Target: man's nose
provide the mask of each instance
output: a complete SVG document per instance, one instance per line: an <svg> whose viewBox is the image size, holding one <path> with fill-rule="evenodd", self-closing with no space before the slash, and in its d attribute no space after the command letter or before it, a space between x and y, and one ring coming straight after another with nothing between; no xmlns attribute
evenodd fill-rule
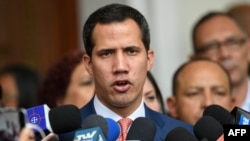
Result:
<svg viewBox="0 0 250 141"><path fill-rule="evenodd" d="M204 101L203 99L204 105L205 107L209 106L213 103L212 99L211 94L210 92L207 92L204 97Z"/></svg>
<svg viewBox="0 0 250 141"><path fill-rule="evenodd" d="M225 44L221 44L221 45L218 50L220 58L227 58L230 54L230 52Z"/></svg>
<svg viewBox="0 0 250 141"><path fill-rule="evenodd" d="M128 61L125 55L121 53L119 53L119 55L118 53L114 59L113 70L113 72L128 72Z"/></svg>

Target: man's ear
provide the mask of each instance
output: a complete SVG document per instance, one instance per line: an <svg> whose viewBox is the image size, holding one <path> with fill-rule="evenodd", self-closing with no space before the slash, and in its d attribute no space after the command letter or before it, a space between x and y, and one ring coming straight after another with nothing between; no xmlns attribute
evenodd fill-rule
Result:
<svg viewBox="0 0 250 141"><path fill-rule="evenodd" d="M233 96L232 95L230 105L230 109L228 110L232 111L235 106L236 102L236 98Z"/></svg>
<svg viewBox="0 0 250 141"><path fill-rule="evenodd" d="M170 96L166 99L166 103L167 105L168 111L170 115L171 116L175 118L177 118L178 114L177 113L176 100L174 96Z"/></svg>
<svg viewBox="0 0 250 141"><path fill-rule="evenodd" d="M150 71L153 65L154 59L154 51L151 49L149 49L147 55L147 70Z"/></svg>
<svg viewBox="0 0 250 141"><path fill-rule="evenodd" d="M191 54L190 56L189 54L189 61L195 60L196 57L195 54Z"/></svg>
<svg viewBox="0 0 250 141"><path fill-rule="evenodd" d="M90 75L93 75L92 66L91 59L85 52L82 59L82 61L84 64L86 69Z"/></svg>

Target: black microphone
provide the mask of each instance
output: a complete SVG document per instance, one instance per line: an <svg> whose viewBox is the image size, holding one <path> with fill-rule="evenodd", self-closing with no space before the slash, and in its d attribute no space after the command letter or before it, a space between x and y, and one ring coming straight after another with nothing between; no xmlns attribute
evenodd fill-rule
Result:
<svg viewBox="0 0 250 141"><path fill-rule="evenodd" d="M156 127L155 123L151 120L147 118L141 117L139 117L135 119L132 124L128 132L126 140L134 140L149 141L153 141L154 139L154 138L156 131Z"/></svg>
<svg viewBox="0 0 250 141"><path fill-rule="evenodd" d="M185 129L186 128L181 127L177 127L175 128L169 132L167 136L166 137L165 141L184 141L182 140L191 141L198 141L195 136Z"/></svg>
<svg viewBox="0 0 250 141"><path fill-rule="evenodd" d="M206 107L203 113L203 116L210 116L214 118L218 121L219 121L221 125L229 124L233 124L235 123L235 119L233 115L231 115L231 113L229 111L218 105L213 104L215 105L211 105L207 107Z"/></svg>
<svg viewBox="0 0 250 141"><path fill-rule="evenodd" d="M73 131L81 127L81 122L82 120L80 111L76 106L72 105L62 105L64 106L59 106L51 109L49 112L49 119L51 126L53 132L57 134L65 133L68 132Z"/></svg>
<svg viewBox="0 0 250 141"><path fill-rule="evenodd" d="M117 140L118 136L119 138L120 132L120 128L117 122L110 118L105 118L108 125L108 130L107 141L113 141Z"/></svg>
<svg viewBox="0 0 250 141"><path fill-rule="evenodd" d="M204 111L203 115L206 115L211 116L217 120L223 125L233 124L238 125L250 125L250 113L238 107L236 107L230 112L225 109L222 107L218 105L209 105Z"/></svg>
<svg viewBox="0 0 250 141"><path fill-rule="evenodd" d="M207 139L209 141L223 141L224 139L224 130L222 126L217 120L212 117L208 116L204 116L198 120L194 126L194 133L198 140Z"/></svg>

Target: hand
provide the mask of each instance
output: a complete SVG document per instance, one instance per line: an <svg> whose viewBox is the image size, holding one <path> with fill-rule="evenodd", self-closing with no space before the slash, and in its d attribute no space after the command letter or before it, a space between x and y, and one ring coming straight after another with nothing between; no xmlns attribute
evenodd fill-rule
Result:
<svg viewBox="0 0 250 141"><path fill-rule="evenodd" d="M40 141L59 141L59 137L55 134L53 133L48 134L45 138L44 138Z"/></svg>
<svg viewBox="0 0 250 141"><path fill-rule="evenodd" d="M35 135L32 129L25 127L21 130L21 131L19 135L19 141L37 141L35 139Z"/></svg>

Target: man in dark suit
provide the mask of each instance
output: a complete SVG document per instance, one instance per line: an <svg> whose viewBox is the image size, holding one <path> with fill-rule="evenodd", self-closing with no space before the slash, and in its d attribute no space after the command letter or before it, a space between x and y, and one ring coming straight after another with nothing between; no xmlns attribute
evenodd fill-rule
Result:
<svg viewBox="0 0 250 141"><path fill-rule="evenodd" d="M183 127L192 132L192 126L188 124L169 117L160 113L155 112L149 109L143 102L143 88L147 75L147 71L151 70L154 58L154 52L150 48L150 34L148 25L146 20L140 12L133 8L125 5L117 4L110 4L99 9L90 15L85 24L83 31L83 37L86 53L83 57L85 65L89 73L94 76L94 80L96 88L94 98L85 106L81 110L83 120L91 114L96 114L111 118L116 121L125 118L131 119L132 121L139 117L145 117L154 121L157 128L154 140L157 141L164 140L170 130L176 127ZM67 137L61 135L59 140L67 140Z"/></svg>

